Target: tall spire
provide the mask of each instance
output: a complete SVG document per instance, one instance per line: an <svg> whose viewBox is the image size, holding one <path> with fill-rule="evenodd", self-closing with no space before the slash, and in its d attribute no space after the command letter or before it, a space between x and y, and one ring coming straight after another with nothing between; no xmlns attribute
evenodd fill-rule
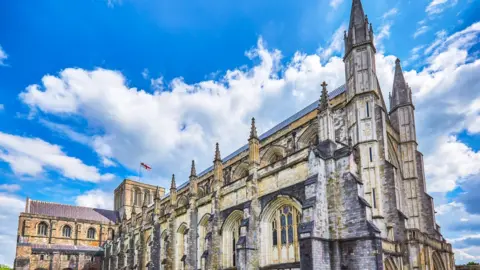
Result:
<svg viewBox="0 0 480 270"><path fill-rule="evenodd" d="M324 109L328 108L328 101L329 101L327 88L328 84L324 81L321 85L322 86L322 90L319 107L320 110L324 110Z"/></svg>
<svg viewBox="0 0 480 270"><path fill-rule="evenodd" d="M255 123L255 118L252 118L251 123L250 139L258 139L257 131Z"/></svg>
<svg viewBox="0 0 480 270"><path fill-rule="evenodd" d="M196 175L196 171L195 162L193 159L191 165L191 170L190 177L195 177Z"/></svg>
<svg viewBox="0 0 480 270"><path fill-rule="evenodd" d="M352 4L348 34L345 35L345 55L347 55L354 46L358 44L362 44L369 41L373 43L373 32L372 27L369 23L368 18L365 14L362 5L361 0L353 0Z"/></svg>
<svg viewBox="0 0 480 270"><path fill-rule="evenodd" d="M397 59L396 62L394 79L393 84L393 92L390 104L390 110L391 110L398 106L403 105L410 104L412 103L411 96L411 90L407 83L406 83L401 65L400 59Z"/></svg>
<svg viewBox="0 0 480 270"><path fill-rule="evenodd" d="M219 144L218 142L216 143L215 156L214 161L221 161L221 157L219 148Z"/></svg>

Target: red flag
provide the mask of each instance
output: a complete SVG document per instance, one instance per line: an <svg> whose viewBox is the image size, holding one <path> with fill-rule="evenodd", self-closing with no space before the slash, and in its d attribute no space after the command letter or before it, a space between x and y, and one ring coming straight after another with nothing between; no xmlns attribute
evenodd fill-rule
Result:
<svg viewBox="0 0 480 270"><path fill-rule="evenodd" d="M152 168L148 165L142 162L143 163L139 164L147 170L151 170Z"/></svg>

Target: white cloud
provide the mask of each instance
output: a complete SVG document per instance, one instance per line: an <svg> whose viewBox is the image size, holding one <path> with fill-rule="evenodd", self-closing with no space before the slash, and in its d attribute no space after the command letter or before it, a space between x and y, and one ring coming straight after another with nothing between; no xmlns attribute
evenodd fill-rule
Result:
<svg viewBox="0 0 480 270"><path fill-rule="evenodd" d="M161 76L157 78L153 78L150 80L152 89L155 91L160 91L164 90L164 81L163 76Z"/></svg>
<svg viewBox="0 0 480 270"><path fill-rule="evenodd" d="M429 4L426 9L427 14L429 15L433 15L441 13L447 8L455 6L457 4L458 0L432 0Z"/></svg>
<svg viewBox="0 0 480 270"><path fill-rule="evenodd" d="M379 51L379 52L383 54L384 48L384 46L383 41L389 38L390 37L391 29L394 23L393 21L394 17L398 14L398 10L397 8L393 8L388 11L382 15L382 24L377 31L378 34L374 35L375 39L376 46Z"/></svg>
<svg viewBox="0 0 480 270"><path fill-rule="evenodd" d="M330 6L334 9L335 9L342 4L344 0L330 0Z"/></svg>
<svg viewBox="0 0 480 270"><path fill-rule="evenodd" d="M1 184L0 186L0 190L3 190L9 192L15 192L21 189L21 187L19 185L15 184Z"/></svg>
<svg viewBox="0 0 480 270"><path fill-rule="evenodd" d="M448 192L456 188L458 182L470 176L480 173L480 152L476 152L463 143L458 141L455 137L451 136L447 138L443 137L438 138L437 147L433 153L425 158L425 168L429 186L428 189L431 192Z"/></svg>
<svg viewBox="0 0 480 270"><path fill-rule="evenodd" d="M419 36L425 34L430 28L429 26L425 25L421 25L416 31L413 36L415 39Z"/></svg>
<svg viewBox="0 0 480 270"><path fill-rule="evenodd" d="M116 163L111 159L112 152L109 145L104 143L107 138L93 136L93 137L77 132L67 125L56 123L42 119L41 118L40 123L41 123L50 129L62 135L64 135L71 139L71 140L87 146L89 146L95 150L99 157L100 163L105 167L109 167L116 166Z"/></svg>
<svg viewBox="0 0 480 270"><path fill-rule="evenodd" d="M0 132L0 160L7 162L15 173L19 175L23 175L36 176L48 170L53 170L57 171L64 176L68 178L86 181L96 182L104 180L110 180L114 176L110 174L100 174L97 168L86 165L78 158L71 157L64 153L58 145L51 144L40 139L17 136Z"/></svg>
<svg viewBox="0 0 480 270"><path fill-rule="evenodd" d="M384 20L390 17L392 17L398 14L398 10L397 8L393 8L391 9L382 15L382 17Z"/></svg>
<svg viewBox="0 0 480 270"><path fill-rule="evenodd" d="M144 79L148 79L150 78L149 71L146 67L142 72L142 76Z"/></svg>
<svg viewBox="0 0 480 270"><path fill-rule="evenodd" d="M4 66L6 65L4 61L7 59L8 59L8 55L7 54L0 45L0 66Z"/></svg>
<svg viewBox="0 0 480 270"><path fill-rule="evenodd" d="M344 33L347 29L347 26L344 22L335 32L327 48L323 48L321 47L317 50L317 54L319 54L321 58L322 61L328 61L335 53L339 53L343 52L344 48Z"/></svg>
<svg viewBox="0 0 480 270"><path fill-rule="evenodd" d="M101 190L97 189L96 189L85 192L84 194L83 194L76 197L76 204L79 206L83 206L87 207L104 209L113 210L113 199L112 192L105 192Z"/></svg>
<svg viewBox="0 0 480 270"><path fill-rule="evenodd" d="M250 117L257 116L260 130L265 130L320 96L320 83L325 79L331 86L330 90L344 82L343 62L341 58L335 57L323 66L318 55L305 55L298 53L285 68L283 77L278 77L280 52L267 50L260 39L257 48L247 53L249 58L260 58L260 64L250 69L237 69L228 71L219 81L210 80L188 85L180 78L175 79L167 86L169 91L158 92L151 94L141 90L126 87L124 75L115 71L99 69L91 71L80 69L64 69L58 77L47 75L42 79L43 85L31 85L19 97L34 110L38 109L51 114L84 118L92 126L96 126L105 133L96 134L96 151L134 169L138 167L138 162L143 161L151 164L160 171L171 172L172 168L188 170L189 162L192 158L199 158L199 167L211 166L211 157L215 142L220 140L222 153L227 154L247 142ZM186 164L178 164L178 160L183 160Z"/></svg>
<svg viewBox="0 0 480 270"><path fill-rule="evenodd" d="M3 205L0 208L0 245L2 248L0 254L0 264L4 264L12 266L13 264L15 253L18 219L19 214L24 210L25 206L25 201L17 197L7 193L0 193L0 205Z"/></svg>

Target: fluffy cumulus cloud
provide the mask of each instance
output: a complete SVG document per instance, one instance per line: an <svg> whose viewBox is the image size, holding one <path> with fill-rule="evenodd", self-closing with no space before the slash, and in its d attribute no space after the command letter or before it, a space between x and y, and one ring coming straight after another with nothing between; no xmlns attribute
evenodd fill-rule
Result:
<svg viewBox="0 0 480 270"><path fill-rule="evenodd" d="M3 205L0 208L0 244L1 248L0 257L0 264L13 265L13 259L15 254L15 250L17 231L18 219L19 213L23 211L25 207L25 201L22 199L8 193L0 192L0 205Z"/></svg>
<svg viewBox="0 0 480 270"><path fill-rule="evenodd" d="M321 49L315 54L296 53L291 59L284 59L278 50L269 49L261 39L255 48L246 54L257 65L227 71L218 79L189 84L180 78L167 82L161 79L161 88L152 94L128 84L126 78L119 71L100 69L88 70L77 68L66 68L56 75L44 75L41 84L28 86L20 96L21 100L30 107L33 113L60 116L64 119L80 118L100 132L88 135L92 143L86 143L99 155L131 168L137 168L139 160L147 162L165 179L173 172L186 174L192 158L196 159L200 167L210 167L215 142L219 141L224 156L244 144L248 136L250 117L256 116L260 133L317 99L320 94L320 82L327 81L331 90L344 83L344 64L340 57L329 57L340 50L334 36L328 47ZM429 46L420 46L415 49L415 54L426 57L426 65L420 70L406 70L405 75L412 89L416 106L416 119L420 150L424 151L429 190L441 194L449 192L478 174L479 153L457 139L455 135L464 130L472 134L479 133L480 93L471 89L480 89L480 83L476 78L480 71L480 61L471 57L468 52L478 41L480 27L478 23L450 35L444 31L437 34L437 39ZM384 55L380 49L376 59L377 74L385 98L392 86L395 55ZM445 212L441 222L450 234L459 231L468 231L478 216L469 213L463 202L455 202L465 212L462 221L447 218L451 212ZM94 201L102 191L95 190L76 198L79 205L100 206L108 202ZM377 34L377 41L387 38L393 17L397 12L389 12L384 19L384 33ZM63 131L73 140L84 141L84 137L74 133ZM461 252L475 256L475 248L462 246ZM31 166L32 173L44 166Z"/></svg>
<svg viewBox="0 0 480 270"><path fill-rule="evenodd" d="M433 153L425 158L427 179L429 179L429 192L446 192L454 190L457 186L459 181L466 180L475 175L480 174L480 152L476 152L463 143L458 141L454 136L440 137L437 142L437 146ZM449 157L447 158L440 158L442 157Z"/></svg>
<svg viewBox="0 0 480 270"><path fill-rule="evenodd" d="M112 209L113 211L113 199L112 192L106 192L98 189L94 189L94 190L87 191L87 192L81 195L77 196L75 201L78 206L82 206L94 208L108 209Z"/></svg>
<svg viewBox="0 0 480 270"><path fill-rule="evenodd" d="M109 174L101 174L96 167L86 165L80 159L69 156L57 145L51 144L38 138L32 138L13 135L0 132L0 160L8 163L13 171L18 175L37 176L43 173L47 170L54 170L68 178L94 182L113 179L113 175Z"/></svg>

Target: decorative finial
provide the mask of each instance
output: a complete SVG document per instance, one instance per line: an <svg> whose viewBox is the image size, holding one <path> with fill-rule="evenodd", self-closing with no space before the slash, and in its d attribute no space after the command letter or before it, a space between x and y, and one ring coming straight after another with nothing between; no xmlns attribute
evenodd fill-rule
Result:
<svg viewBox="0 0 480 270"><path fill-rule="evenodd" d="M175 176L175 174L172 174L171 187L170 189L176 189Z"/></svg>
<svg viewBox="0 0 480 270"><path fill-rule="evenodd" d="M325 81L321 84L322 88L322 92L320 100L320 110L323 110L327 108L328 106L328 93L327 88L328 84Z"/></svg>
<svg viewBox="0 0 480 270"><path fill-rule="evenodd" d="M219 148L219 144L217 141L216 146L215 153L215 157L214 161L221 161L221 157Z"/></svg>
<svg viewBox="0 0 480 270"><path fill-rule="evenodd" d="M398 57L395 62L398 66L399 65L401 61L400 60Z"/></svg>
<svg viewBox="0 0 480 270"><path fill-rule="evenodd" d="M252 118L251 124L250 139L254 138L258 139L258 138L255 122L255 118Z"/></svg>
<svg viewBox="0 0 480 270"><path fill-rule="evenodd" d="M191 169L190 177L195 177L196 175L196 171L195 162L196 161L192 160Z"/></svg>

